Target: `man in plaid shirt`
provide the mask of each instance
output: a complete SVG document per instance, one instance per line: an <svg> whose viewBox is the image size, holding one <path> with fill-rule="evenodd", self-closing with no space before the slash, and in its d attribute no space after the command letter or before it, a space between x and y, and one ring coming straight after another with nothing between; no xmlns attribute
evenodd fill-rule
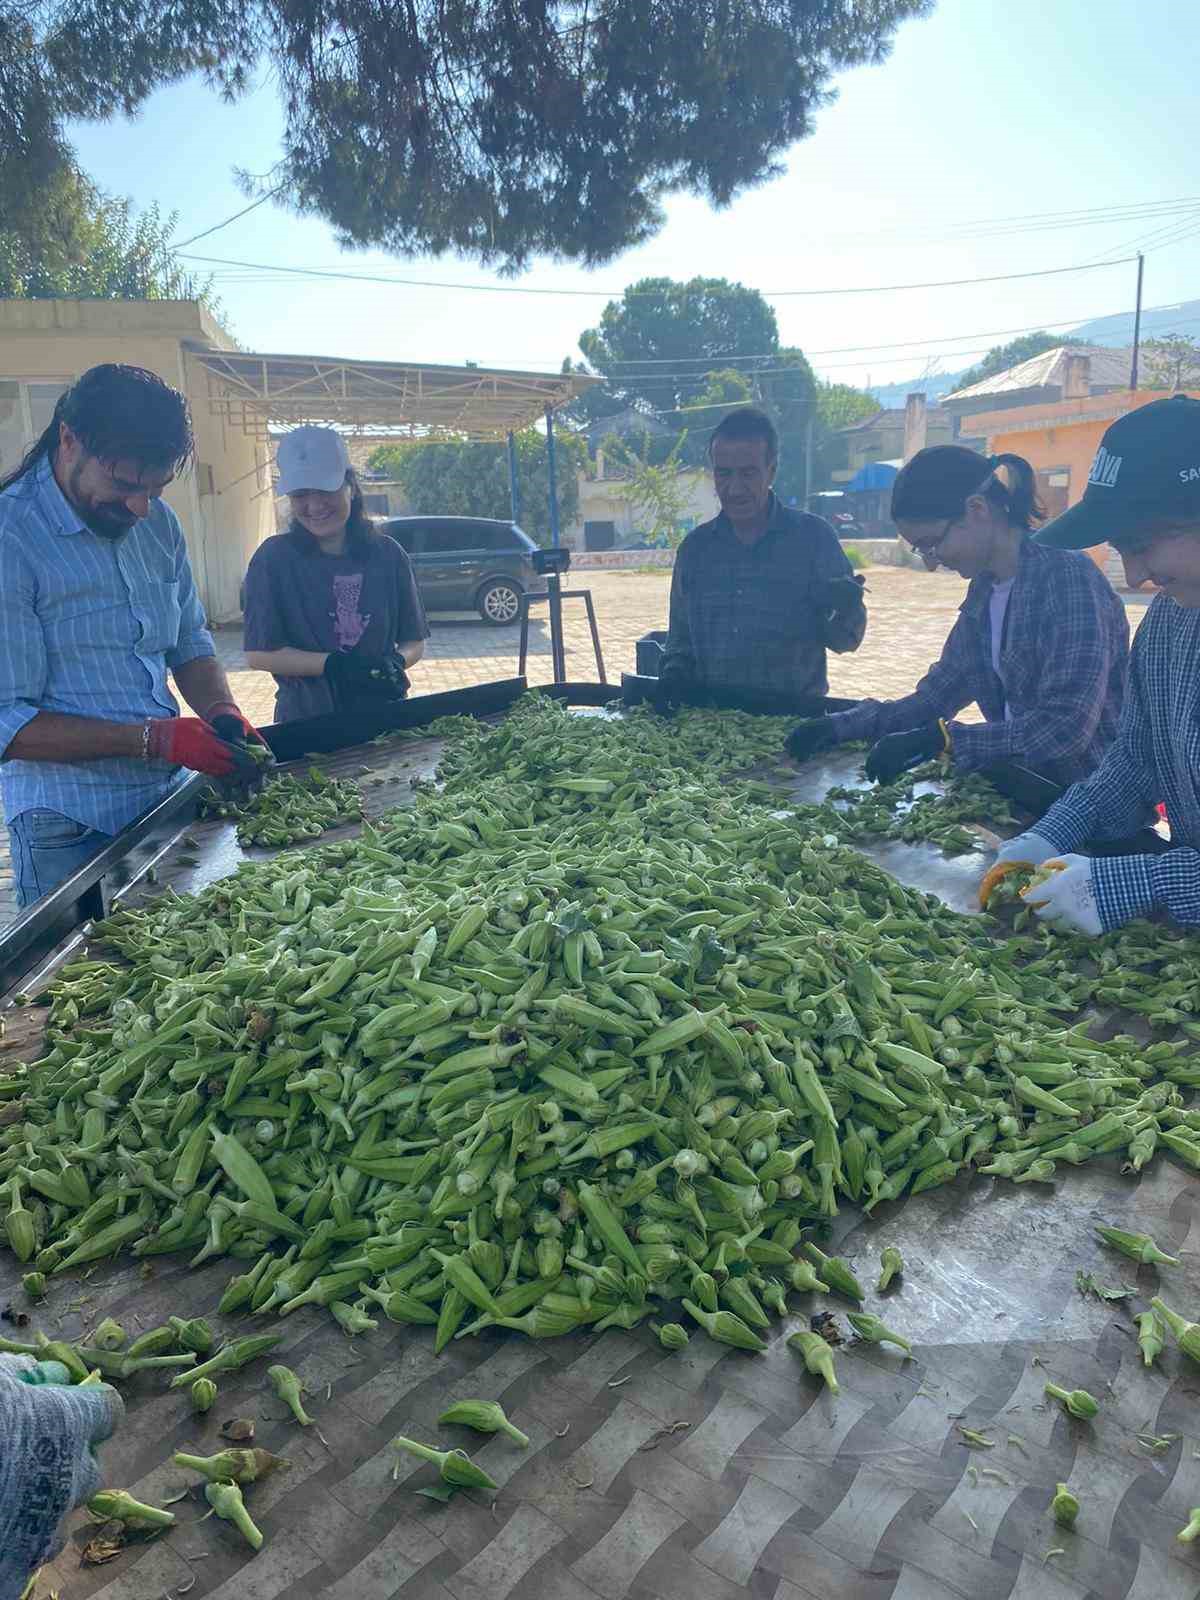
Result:
<svg viewBox="0 0 1200 1600"><path fill-rule="evenodd" d="M997 862L1063 863L1030 899L1041 919L1093 937L1157 909L1183 925L1200 926L1200 400L1177 396L1152 403L1119 419L1105 432L1083 500L1040 532L1037 542L1056 548L1086 548L1106 539L1121 552L1130 586L1151 582L1159 589L1132 647L1129 688L1117 738L1094 775L1070 789L1032 830L1006 843ZM1138 829L1155 803L1164 802L1173 846L1164 853L1092 858L1077 853L1084 844L1118 840Z"/></svg>
<svg viewBox="0 0 1200 1600"><path fill-rule="evenodd" d="M659 679L664 694L698 687L771 691L799 701L827 695L826 649L848 653L860 645L867 625L861 580L857 580L833 530L823 519L782 506L772 489L778 461L778 438L771 421L762 411L746 408L730 413L714 431L710 446L715 491L722 507L721 515L691 531L678 549L671 587L669 637Z"/></svg>
<svg viewBox="0 0 1200 1600"><path fill-rule="evenodd" d="M1125 687L1129 635L1124 606L1094 562L1084 555L1040 548L1029 537L1040 516L1034 471L1025 459L1011 454L988 458L961 446L936 446L921 451L902 469L893 487L892 518L929 567L946 566L972 581L941 655L911 694L889 703L866 699L852 709L801 724L788 739L788 752L800 761L836 744L865 739L874 742L865 766L873 781L892 782L904 769L946 752L958 769L972 771L1015 760L1062 784L1091 773L1116 734ZM987 719L982 725L952 719L974 701Z"/></svg>

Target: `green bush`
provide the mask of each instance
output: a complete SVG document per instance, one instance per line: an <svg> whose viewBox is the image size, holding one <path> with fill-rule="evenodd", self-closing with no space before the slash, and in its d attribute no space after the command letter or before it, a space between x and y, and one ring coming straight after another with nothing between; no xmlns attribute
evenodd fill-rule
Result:
<svg viewBox="0 0 1200 1600"><path fill-rule="evenodd" d="M856 572L864 569L868 564L866 559L858 548L852 545L842 545L843 552Z"/></svg>

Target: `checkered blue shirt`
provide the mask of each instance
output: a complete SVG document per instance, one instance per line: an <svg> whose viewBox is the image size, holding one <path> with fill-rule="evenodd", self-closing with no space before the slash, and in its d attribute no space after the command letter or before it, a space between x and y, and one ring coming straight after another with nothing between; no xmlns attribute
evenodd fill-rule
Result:
<svg viewBox="0 0 1200 1600"><path fill-rule="evenodd" d="M964 770L979 770L1007 761L1019 761L1059 783L1072 783L1093 771L1116 735L1126 683L1130 635L1124 606L1105 576L1086 555L1039 546L1026 539L1022 544L1006 615L999 676L994 670L989 609L992 579L973 580L940 656L911 695L892 702L867 701L832 718L839 741L872 740L946 719L950 725L954 765ZM982 725L949 720L974 701L987 719Z"/></svg>
<svg viewBox="0 0 1200 1600"><path fill-rule="evenodd" d="M15 735L42 710L128 724L179 714L166 671L216 653L195 588L180 523L165 502L152 498L149 513L118 540L107 539L87 529L60 490L48 459L0 495L0 776L6 821L34 808L48 808L105 833L115 833L165 794L180 777L176 766L110 758L74 764L3 758Z"/></svg>
<svg viewBox="0 0 1200 1600"><path fill-rule="evenodd" d="M677 552L671 588L667 661L683 660L701 684L773 691L801 700L828 694L826 649L841 653L856 650L864 635L867 617L861 597L843 614L829 616L813 604L812 589L821 580L851 577L853 570L832 527L824 520L783 505L772 492L766 532L752 546L740 543L724 513L690 531Z"/></svg>
<svg viewBox="0 0 1200 1600"><path fill-rule="evenodd" d="M1107 932L1152 909L1164 909L1178 924L1200 926L1200 610L1184 608L1166 595L1156 597L1133 642L1129 691L1117 738L1095 774L1069 790L1033 829L1063 853L1078 850L1086 843L1123 839L1145 824L1151 807L1164 801L1174 847L1160 855L1143 854L1093 859L1092 876L1100 917Z"/></svg>

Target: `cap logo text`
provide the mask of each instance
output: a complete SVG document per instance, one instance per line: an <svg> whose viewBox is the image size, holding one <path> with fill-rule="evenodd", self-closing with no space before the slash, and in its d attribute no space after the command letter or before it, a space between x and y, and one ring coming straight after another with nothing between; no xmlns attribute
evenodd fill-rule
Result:
<svg viewBox="0 0 1200 1600"><path fill-rule="evenodd" d="M1200 464L1189 468L1180 469L1179 475L1181 483L1200 482Z"/></svg>
<svg viewBox="0 0 1200 1600"><path fill-rule="evenodd" d="M1123 457L1113 455L1102 446L1097 451L1089 473L1089 483L1107 487L1115 487L1123 462Z"/></svg>

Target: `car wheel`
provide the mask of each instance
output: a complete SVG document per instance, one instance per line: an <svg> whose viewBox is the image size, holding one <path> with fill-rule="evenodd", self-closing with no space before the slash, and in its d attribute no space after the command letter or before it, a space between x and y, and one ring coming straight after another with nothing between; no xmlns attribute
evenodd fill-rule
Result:
<svg viewBox="0 0 1200 1600"><path fill-rule="evenodd" d="M499 579L490 582L480 591L477 601L477 607L484 621L497 626L510 625L516 622L519 615L522 589L511 580Z"/></svg>

